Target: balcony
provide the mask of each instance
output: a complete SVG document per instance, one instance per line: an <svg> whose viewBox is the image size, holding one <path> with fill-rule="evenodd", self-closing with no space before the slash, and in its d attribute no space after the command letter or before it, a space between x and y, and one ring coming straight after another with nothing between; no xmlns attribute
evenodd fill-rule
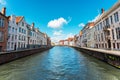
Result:
<svg viewBox="0 0 120 80"><path fill-rule="evenodd" d="M105 36L106 40L111 40L111 36L109 35L107 35Z"/></svg>
<svg viewBox="0 0 120 80"><path fill-rule="evenodd" d="M103 27L103 31L110 31L110 25L108 25L110 24L106 25Z"/></svg>

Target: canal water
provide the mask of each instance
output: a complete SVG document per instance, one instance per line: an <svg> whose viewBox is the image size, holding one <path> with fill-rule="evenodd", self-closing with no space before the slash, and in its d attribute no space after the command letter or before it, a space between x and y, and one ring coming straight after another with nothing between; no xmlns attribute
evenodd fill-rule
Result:
<svg viewBox="0 0 120 80"><path fill-rule="evenodd" d="M92 57L87 55L84 53L78 51L70 47L62 47L58 46L56 47L55 47L50 50L37 54L24 58L8 63L0 66L0 80L120 80L120 70L113 67Z"/></svg>

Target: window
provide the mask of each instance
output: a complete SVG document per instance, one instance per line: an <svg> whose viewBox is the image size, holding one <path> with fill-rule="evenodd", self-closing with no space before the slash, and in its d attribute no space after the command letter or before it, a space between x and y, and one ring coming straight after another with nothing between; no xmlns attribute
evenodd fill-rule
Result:
<svg viewBox="0 0 120 80"><path fill-rule="evenodd" d="M97 26L95 26L95 30L97 31Z"/></svg>
<svg viewBox="0 0 120 80"><path fill-rule="evenodd" d="M32 32L30 32L30 36L32 36Z"/></svg>
<svg viewBox="0 0 120 80"><path fill-rule="evenodd" d="M12 32L14 32L14 26L12 29Z"/></svg>
<svg viewBox="0 0 120 80"><path fill-rule="evenodd" d="M13 42L11 45L11 48L13 48L14 44Z"/></svg>
<svg viewBox="0 0 120 80"><path fill-rule="evenodd" d="M100 41L100 34L98 34L98 41Z"/></svg>
<svg viewBox="0 0 120 80"><path fill-rule="evenodd" d="M11 30L11 26L9 26L8 29L9 32Z"/></svg>
<svg viewBox="0 0 120 80"><path fill-rule="evenodd" d="M105 21L103 21L103 26L105 26Z"/></svg>
<svg viewBox="0 0 120 80"><path fill-rule="evenodd" d="M18 42L18 48L20 48L20 42Z"/></svg>
<svg viewBox="0 0 120 80"><path fill-rule="evenodd" d="M12 42L14 39L14 35L12 35Z"/></svg>
<svg viewBox="0 0 120 80"><path fill-rule="evenodd" d="M0 42L3 42L4 38L4 34L1 30L0 32Z"/></svg>
<svg viewBox="0 0 120 80"><path fill-rule="evenodd" d="M115 22L118 22L119 20L118 12L117 12L115 13L114 14L114 18Z"/></svg>
<svg viewBox="0 0 120 80"><path fill-rule="evenodd" d="M22 30L22 34L24 32L23 28Z"/></svg>
<svg viewBox="0 0 120 80"><path fill-rule="evenodd" d="M26 37L24 37L24 41L26 41Z"/></svg>
<svg viewBox="0 0 120 80"><path fill-rule="evenodd" d="M26 30L25 29L24 34L26 34Z"/></svg>
<svg viewBox="0 0 120 80"><path fill-rule="evenodd" d="M117 43L117 47L119 50L119 43Z"/></svg>
<svg viewBox="0 0 120 80"><path fill-rule="evenodd" d="M102 44L102 48L104 48L104 44Z"/></svg>
<svg viewBox="0 0 120 80"><path fill-rule="evenodd" d="M0 27L4 27L4 19L0 18Z"/></svg>
<svg viewBox="0 0 120 80"><path fill-rule="evenodd" d="M10 46L10 42L9 41L7 47L9 50Z"/></svg>
<svg viewBox="0 0 120 80"><path fill-rule="evenodd" d="M103 41L103 33L101 33L101 41Z"/></svg>
<svg viewBox="0 0 120 80"><path fill-rule="evenodd" d="M112 33L113 41L115 39L114 34L114 30L112 28Z"/></svg>
<svg viewBox="0 0 120 80"><path fill-rule="evenodd" d="M22 36L22 41L24 41L24 36Z"/></svg>
<svg viewBox="0 0 120 80"><path fill-rule="evenodd" d="M99 32L99 25L97 25L98 29Z"/></svg>
<svg viewBox="0 0 120 80"><path fill-rule="evenodd" d="M15 23L14 20L13 23Z"/></svg>
<svg viewBox="0 0 120 80"><path fill-rule="evenodd" d="M21 48L23 48L23 43L21 43Z"/></svg>
<svg viewBox="0 0 120 80"><path fill-rule="evenodd" d="M118 28L120 27L116 28L116 31L117 39L120 39L120 28Z"/></svg>
<svg viewBox="0 0 120 80"><path fill-rule="evenodd" d="M100 28L102 29L102 21L100 24Z"/></svg>
<svg viewBox="0 0 120 80"><path fill-rule="evenodd" d="M115 50L115 43L113 43L113 47Z"/></svg>
<svg viewBox="0 0 120 80"><path fill-rule="evenodd" d="M24 26L24 22L22 22L22 26Z"/></svg>
<svg viewBox="0 0 120 80"><path fill-rule="evenodd" d="M17 35L15 35L15 40L17 40Z"/></svg>
<svg viewBox="0 0 120 80"><path fill-rule="evenodd" d="M17 34L17 29L15 31Z"/></svg>
<svg viewBox="0 0 120 80"><path fill-rule="evenodd" d="M110 16L111 24L113 24L113 20L112 16Z"/></svg>
<svg viewBox="0 0 120 80"><path fill-rule="evenodd" d="M19 35L19 40L21 40L21 35Z"/></svg>
<svg viewBox="0 0 120 80"><path fill-rule="evenodd" d="M108 18L104 21L106 21L106 25L110 25L109 24L109 18ZM110 26L106 26L108 27Z"/></svg>
<svg viewBox="0 0 120 80"><path fill-rule="evenodd" d="M21 32L21 28L19 28L19 32Z"/></svg>
<svg viewBox="0 0 120 80"><path fill-rule="evenodd" d="M107 48L107 44L105 42L105 48Z"/></svg>

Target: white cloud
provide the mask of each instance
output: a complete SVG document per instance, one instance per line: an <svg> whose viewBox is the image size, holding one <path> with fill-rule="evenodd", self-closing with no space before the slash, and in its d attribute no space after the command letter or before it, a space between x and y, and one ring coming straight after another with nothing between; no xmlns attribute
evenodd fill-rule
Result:
<svg viewBox="0 0 120 80"><path fill-rule="evenodd" d="M61 28L64 24L68 24L68 21L65 19L61 17L62 18L55 19L48 22L48 27L56 29L57 28Z"/></svg>
<svg viewBox="0 0 120 80"><path fill-rule="evenodd" d="M94 22L102 15L98 14L93 20L89 20L88 22Z"/></svg>
<svg viewBox="0 0 120 80"><path fill-rule="evenodd" d="M62 35L62 32L64 31L60 30L58 31L54 31L53 34L54 36L58 36Z"/></svg>
<svg viewBox="0 0 120 80"><path fill-rule="evenodd" d="M0 4L2 5L6 5L6 1L4 0L0 0Z"/></svg>
<svg viewBox="0 0 120 80"><path fill-rule="evenodd" d="M85 25L84 23L81 23L77 26L82 27L86 26Z"/></svg>
<svg viewBox="0 0 120 80"><path fill-rule="evenodd" d="M67 33L66 39L69 38L73 38L74 36L74 34L73 33L69 33L68 35Z"/></svg>
<svg viewBox="0 0 120 80"><path fill-rule="evenodd" d="M48 27L55 29L55 31L53 31L53 36L51 38L52 42L56 42L54 43L61 41L59 40L63 40L67 39L67 38L72 36L72 33L68 34L64 34L63 30L61 29L64 25L69 23L70 21L71 23L72 18L70 17L68 17L68 20L67 20L62 17L57 19L52 20L49 22L48 23Z"/></svg>

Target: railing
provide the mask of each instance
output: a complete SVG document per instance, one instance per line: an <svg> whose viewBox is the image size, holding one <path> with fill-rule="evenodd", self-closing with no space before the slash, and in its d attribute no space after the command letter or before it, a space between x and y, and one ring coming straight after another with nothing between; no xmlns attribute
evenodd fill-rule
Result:
<svg viewBox="0 0 120 80"><path fill-rule="evenodd" d="M106 35L106 40L110 40L111 38L109 34L107 37Z"/></svg>
<svg viewBox="0 0 120 80"><path fill-rule="evenodd" d="M109 31L110 29L110 25L108 24L109 25L105 25L103 28L104 31Z"/></svg>

